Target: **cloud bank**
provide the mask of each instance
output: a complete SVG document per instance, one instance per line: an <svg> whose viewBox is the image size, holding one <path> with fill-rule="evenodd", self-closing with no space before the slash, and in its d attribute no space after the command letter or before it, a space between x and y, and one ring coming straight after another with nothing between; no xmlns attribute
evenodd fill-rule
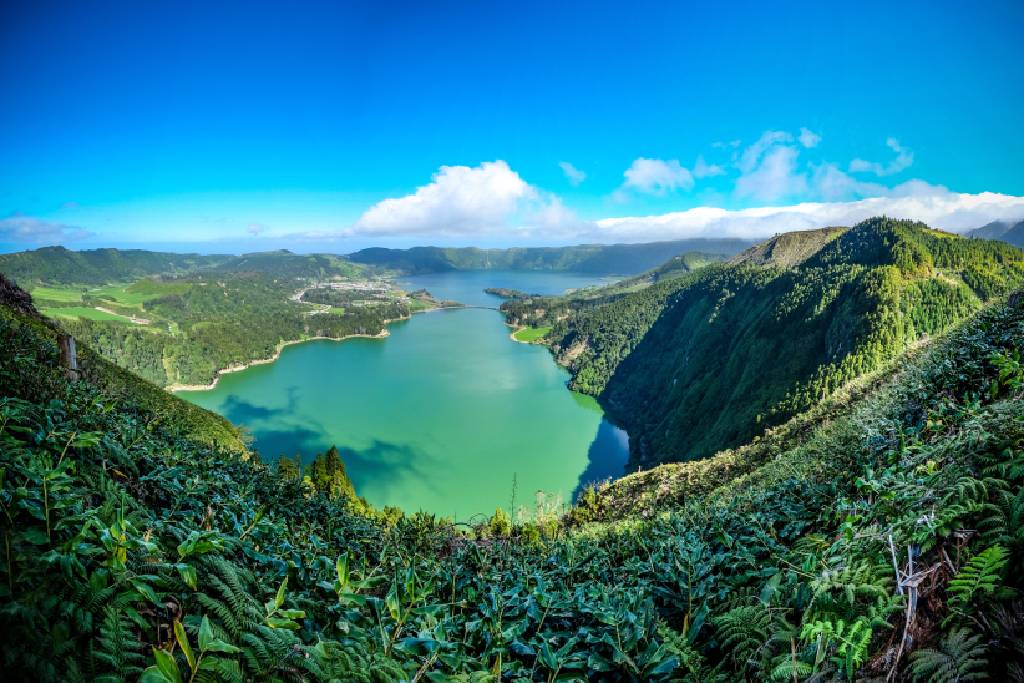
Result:
<svg viewBox="0 0 1024 683"><path fill-rule="evenodd" d="M892 189L889 196L841 202L807 202L784 206L732 210L710 207L700 207L678 212L649 216L610 218L596 221L597 237L604 241L643 241L700 237L725 237L760 238L783 232L831 226L849 226L873 216L884 215L923 221L932 227L961 232L995 220L1011 220L1024 216L1024 197L987 192L976 194L956 193L915 180Z"/></svg>
<svg viewBox="0 0 1024 683"><path fill-rule="evenodd" d="M17 214L0 219L0 242L6 241L22 244L42 244L49 245L72 241L80 240L93 236L94 233L79 227L29 216Z"/></svg>

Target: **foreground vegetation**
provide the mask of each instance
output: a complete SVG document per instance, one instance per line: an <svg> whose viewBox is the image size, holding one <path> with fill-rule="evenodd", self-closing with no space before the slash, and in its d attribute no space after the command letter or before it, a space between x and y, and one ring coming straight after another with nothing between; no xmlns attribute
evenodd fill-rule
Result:
<svg viewBox="0 0 1024 683"><path fill-rule="evenodd" d="M783 430L755 462L723 453L651 507L616 497L615 487L587 492L565 520L547 516L517 527L500 510L487 525L464 532L429 516L386 516L363 508L347 489L338 453L327 453L303 474L294 463L273 468L255 460L229 424L144 383L84 349L80 377L61 367L55 330L0 278L0 496L4 552L0 576L3 669L11 680L132 680L541 681L594 679L626 681L845 680L856 678L937 681L1020 678L1024 672L1024 607L1019 596L1024 569L1024 365L1024 308L1018 301L988 308L934 347L919 352L895 374L860 388L847 404Z"/></svg>

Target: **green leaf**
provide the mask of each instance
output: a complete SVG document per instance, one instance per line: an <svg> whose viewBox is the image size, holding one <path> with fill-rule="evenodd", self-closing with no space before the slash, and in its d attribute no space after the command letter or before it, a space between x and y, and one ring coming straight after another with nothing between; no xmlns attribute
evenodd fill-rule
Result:
<svg viewBox="0 0 1024 683"><path fill-rule="evenodd" d="M275 608L280 608L284 603L286 587L288 582L288 577L286 576L279 587L275 599L274 604Z"/></svg>
<svg viewBox="0 0 1024 683"><path fill-rule="evenodd" d="M131 580L132 587L153 604L162 604L152 587L136 578Z"/></svg>
<svg viewBox="0 0 1024 683"><path fill-rule="evenodd" d="M191 671L195 671L196 668L195 657L189 644L187 635L181 622L177 619L174 623L174 631L176 639L184 654Z"/></svg>
<svg viewBox="0 0 1024 683"><path fill-rule="evenodd" d="M198 634L199 644L200 650L204 652L208 650L210 644L214 639L213 632L208 617L204 615L202 619Z"/></svg>
<svg viewBox="0 0 1024 683"><path fill-rule="evenodd" d="M299 624L289 619L274 617L267 617L267 623L270 628L280 628L292 630L296 630L299 629Z"/></svg>
<svg viewBox="0 0 1024 683"><path fill-rule="evenodd" d="M191 565L182 563L178 563L176 567L181 577L186 584L195 591L197 588L197 570Z"/></svg>
<svg viewBox="0 0 1024 683"><path fill-rule="evenodd" d="M176 661L171 654L159 648L154 648L153 650L157 668L167 681L174 683L182 683L181 675Z"/></svg>
<svg viewBox="0 0 1024 683"><path fill-rule="evenodd" d="M140 679L140 683L176 683L175 681L169 678L156 666L153 666L146 669L143 673Z"/></svg>
<svg viewBox="0 0 1024 683"><path fill-rule="evenodd" d="M232 654L241 652L242 649L220 640L212 640L207 645L205 651L210 652L227 653Z"/></svg>

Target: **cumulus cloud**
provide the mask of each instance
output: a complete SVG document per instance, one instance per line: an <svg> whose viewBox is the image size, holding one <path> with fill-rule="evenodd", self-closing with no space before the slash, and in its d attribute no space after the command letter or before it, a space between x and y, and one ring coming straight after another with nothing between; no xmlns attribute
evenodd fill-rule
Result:
<svg viewBox="0 0 1024 683"><path fill-rule="evenodd" d="M375 204L358 219L351 232L355 234L393 235L406 234L457 235L495 231L507 226L509 219L532 203L542 202L543 198L540 192L525 181L502 160L483 163L476 167L460 166L443 166L434 175L430 183L403 197L386 199Z"/></svg>
<svg viewBox="0 0 1024 683"><path fill-rule="evenodd" d="M912 165L914 158L913 152L903 147L896 138L891 137L886 140L886 145L896 153L896 158L886 164L868 161L858 158L853 160L848 167L851 173L872 173L878 177L893 175L900 172Z"/></svg>
<svg viewBox="0 0 1024 683"><path fill-rule="evenodd" d="M712 207L700 207L684 211L652 216L609 218L597 221L600 238L607 241L639 241L701 237L727 237L760 238L783 232L831 226L849 226L873 216L884 215L923 221L933 227L960 232L997 220L1008 220L1024 215L1024 197L992 193L967 194L951 192L945 188L918 181L911 181L887 190L887 195L843 202L807 202L785 206L729 210Z"/></svg>
<svg viewBox="0 0 1024 683"><path fill-rule="evenodd" d="M805 127L801 127L798 139L801 145L806 148L814 148L821 140L821 136L817 134Z"/></svg>
<svg viewBox="0 0 1024 683"><path fill-rule="evenodd" d="M246 229L249 234L254 236L258 236L264 233L267 229L265 225L258 223L250 223Z"/></svg>
<svg viewBox="0 0 1024 683"><path fill-rule="evenodd" d="M741 175L736 181L734 192L738 198L769 202L806 193L808 189L807 175L798 170L797 160L799 153L795 147L787 144L765 143L764 135L760 140L745 151L740 160ZM786 137L773 138L773 140L784 140L788 142L791 138L785 133Z"/></svg>
<svg viewBox="0 0 1024 683"><path fill-rule="evenodd" d="M698 156L693 168L692 173L694 177L699 179L707 177L717 176L725 174L725 170L721 165L709 164L704 160L703 156Z"/></svg>
<svg viewBox="0 0 1024 683"><path fill-rule="evenodd" d="M559 165L565 176L571 185L575 187L581 184L586 178L586 173L578 169L572 164L570 162L560 161Z"/></svg>
<svg viewBox="0 0 1024 683"><path fill-rule="evenodd" d="M0 241L31 244L55 244L83 239L93 236L93 233L82 228L62 223L16 214L0 219Z"/></svg>
<svg viewBox="0 0 1024 683"><path fill-rule="evenodd" d="M624 173L625 179L622 188L648 194L661 195L681 189L686 190L692 189L694 182L694 177L690 170L682 166L678 160L663 160L640 157L633 161L629 168Z"/></svg>
<svg viewBox="0 0 1024 683"><path fill-rule="evenodd" d="M756 141L743 150L737 161L737 166L742 174L746 174L754 171L765 155L771 150L777 146L793 142L793 137L790 133L783 131L765 131Z"/></svg>

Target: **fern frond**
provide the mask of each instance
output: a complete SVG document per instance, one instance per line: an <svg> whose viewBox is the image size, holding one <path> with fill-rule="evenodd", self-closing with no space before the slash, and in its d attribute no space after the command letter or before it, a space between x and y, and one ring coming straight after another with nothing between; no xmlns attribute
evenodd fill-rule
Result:
<svg viewBox="0 0 1024 683"><path fill-rule="evenodd" d="M981 635L973 634L965 628L951 630L943 639L938 648L921 649L911 654L910 663L915 682L926 683L958 683L964 681L982 680L987 678L986 672L987 662L985 656L986 649Z"/></svg>

